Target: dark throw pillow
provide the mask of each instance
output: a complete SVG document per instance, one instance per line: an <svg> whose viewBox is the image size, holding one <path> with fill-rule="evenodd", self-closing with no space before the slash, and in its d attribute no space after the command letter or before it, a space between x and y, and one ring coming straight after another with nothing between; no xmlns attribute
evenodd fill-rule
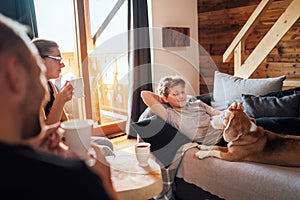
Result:
<svg viewBox="0 0 300 200"><path fill-rule="evenodd" d="M254 118L267 117L298 117L299 110L300 92L295 92L297 93L286 96L283 96L279 98L275 96L258 96L254 95L242 94L242 100L245 111L249 116Z"/></svg>
<svg viewBox="0 0 300 200"><path fill-rule="evenodd" d="M156 158L166 167L171 164L178 149L184 144L192 141L175 128L160 118L155 115L151 117L135 123L131 123L131 130L136 132L145 142L151 143L151 148L150 146L151 151Z"/></svg>
<svg viewBox="0 0 300 200"><path fill-rule="evenodd" d="M296 87L296 88L289 89L276 92L271 92L265 95L263 95L264 97L269 96L274 96L279 98L290 95L294 94L296 91L300 91L300 87Z"/></svg>
<svg viewBox="0 0 300 200"><path fill-rule="evenodd" d="M300 118L288 117L265 117L261 118L257 118L256 121L256 125L260 126L270 131L283 134L300 135Z"/></svg>

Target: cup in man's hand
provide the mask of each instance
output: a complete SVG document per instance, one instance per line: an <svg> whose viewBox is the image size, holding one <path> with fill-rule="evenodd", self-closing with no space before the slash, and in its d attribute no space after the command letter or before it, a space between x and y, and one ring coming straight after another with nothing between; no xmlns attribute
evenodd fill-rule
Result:
<svg viewBox="0 0 300 200"><path fill-rule="evenodd" d="M91 148L91 142L90 142L93 129L93 120L87 119L89 120L73 119L72 120L66 121L61 123L61 127L64 131L63 135L64 135L66 145L68 146L70 150L74 152L80 159L85 160L89 159L91 157L88 155Z"/></svg>

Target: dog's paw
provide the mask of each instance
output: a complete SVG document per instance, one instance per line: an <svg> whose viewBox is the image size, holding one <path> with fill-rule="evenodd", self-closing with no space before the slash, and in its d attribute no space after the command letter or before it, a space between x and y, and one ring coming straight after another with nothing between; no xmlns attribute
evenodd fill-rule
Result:
<svg viewBox="0 0 300 200"><path fill-rule="evenodd" d="M197 146L198 149L206 151L211 150L211 146L203 145L202 144Z"/></svg>
<svg viewBox="0 0 300 200"><path fill-rule="evenodd" d="M201 150L197 152L196 151L195 156L198 157L199 159L203 159L209 157L210 157L209 152L210 151L203 151Z"/></svg>

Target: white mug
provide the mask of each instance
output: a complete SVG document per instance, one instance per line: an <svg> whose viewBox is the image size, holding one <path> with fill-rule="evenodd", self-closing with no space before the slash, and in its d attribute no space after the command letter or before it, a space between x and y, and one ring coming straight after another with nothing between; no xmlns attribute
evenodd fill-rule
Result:
<svg viewBox="0 0 300 200"><path fill-rule="evenodd" d="M90 142L93 129L93 120L87 119L89 120L73 119L72 120L66 121L61 123L61 127L64 131L63 135L64 135L66 145L70 148L70 150L74 152L80 159L85 160L90 158L88 154L91 148L91 142Z"/></svg>
<svg viewBox="0 0 300 200"><path fill-rule="evenodd" d="M135 144L135 152L136 158L138 162L141 167L145 167L148 166L148 161L150 157L150 148L151 144L146 142L140 142Z"/></svg>
<svg viewBox="0 0 300 200"><path fill-rule="evenodd" d="M84 97L84 89L83 78L81 77L77 78L76 78L69 80L70 84L72 85L74 89L74 93L73 97L77 98L81 98Z"/></svg>

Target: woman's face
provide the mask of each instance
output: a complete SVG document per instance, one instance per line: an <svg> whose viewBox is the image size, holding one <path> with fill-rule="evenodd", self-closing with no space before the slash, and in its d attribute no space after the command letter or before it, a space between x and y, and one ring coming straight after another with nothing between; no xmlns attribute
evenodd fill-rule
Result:
<svg viewBox="0 0 300 200"><path fill-rule="evenodd" d="M52 79L54 79L59 78L61 71L62 68L65 67L65 66L61 58L61 54L59 48L57 47L52 47L50 51L47 55L43 55L46 56L51 56L49 57L43 57L43 61L46 67L46 76L47 80Z"/></svg>
<svg viewBox="0 0 300 200"><path fill-rule="evenodd" d="M185 91L185 87L179 84L180 85L173 86L175 87L170 88L168 97L165 98L165 101L170 104L171 107L175 109L181 109L185 108L186 104L187 96Z"/></svg>

